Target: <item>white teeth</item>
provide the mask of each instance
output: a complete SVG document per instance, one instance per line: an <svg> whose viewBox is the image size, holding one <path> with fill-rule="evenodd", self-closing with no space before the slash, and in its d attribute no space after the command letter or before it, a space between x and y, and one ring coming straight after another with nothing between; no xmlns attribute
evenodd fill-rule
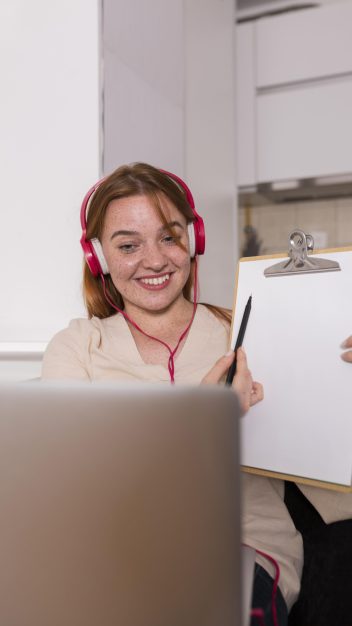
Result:
<svg viewBox="0 0 352 626"><path fill-rule="evenodd" d="M169 280L170 276L171 275L167 274L161 277L149 278L144 278L140 279L144 284L151 285L160 285L164 283L165 281Z"/></svg>

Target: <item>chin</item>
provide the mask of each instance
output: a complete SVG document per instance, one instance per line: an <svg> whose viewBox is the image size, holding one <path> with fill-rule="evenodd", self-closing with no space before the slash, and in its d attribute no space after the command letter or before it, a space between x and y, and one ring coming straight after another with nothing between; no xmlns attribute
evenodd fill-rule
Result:
<svg viewBox="0 0 352 626"><path fill-rule="evenodd" d="M147 303L147 301L136 303L135 304L146 311L155 312L162 312L166 310L171 306L178 300L180 296L179 295L174 298L170 298L150 299Z"/></svg>

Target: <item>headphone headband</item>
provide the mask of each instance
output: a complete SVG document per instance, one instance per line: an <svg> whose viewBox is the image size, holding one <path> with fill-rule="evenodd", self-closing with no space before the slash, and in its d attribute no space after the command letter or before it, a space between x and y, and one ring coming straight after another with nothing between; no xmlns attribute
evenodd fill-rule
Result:
<svg viewBox="0 0 352 626"><path fill-rule="evenodd" d="M94 276L101 274L108 274L109 270L105 259L100 241L96 238L88 240L86 236L87 226L87 211L90 199L107 177L103 177L88 190L83 199L80 212L80 219L82 230L82 235L80 241L88 267ZM166 175L176 183L185 193L186 199L191 209L194 216L194 221L188 227L188 231L190 243L190 253L191 257L204 254L205 246L205 232L203 220L196 210L193 197L189 188L181 178L174 174L165 170L159 169L159 172Z"/></svg>

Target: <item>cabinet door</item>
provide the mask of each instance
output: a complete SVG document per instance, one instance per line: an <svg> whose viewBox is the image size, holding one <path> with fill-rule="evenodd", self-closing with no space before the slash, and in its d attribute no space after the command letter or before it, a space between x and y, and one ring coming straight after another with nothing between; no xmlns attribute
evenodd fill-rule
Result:
<svg viewBox="0 0 352 626"><path fill-rule="evenodd" d="M320 84L305 85L280 91L260 94L257 99L257 122L258 142L257 160L258 182L330 175L346 173L352 171L352 78Z"/></svg>
<svg viewBox="0 0 352 626"><path fill-rule="evenodd" d="M261 19L256 22L256 52L257 84L258 88L319 78L352 72L352 2L340 2L332 5L303 10L287 14Z"/></svg>
<svg viewBox="0 0 352 626"><path fill-rule="evenodd" d="M254 38L254 27L253 23L246 23L236 27L235 39L236 43L236 56L235 60L236 74L236 137L237 159L237 184L240 186L250 186L256 184L256 172L255 168L256 158L255 119L256 111L255 100L256 96L255 79Z"/></svg>

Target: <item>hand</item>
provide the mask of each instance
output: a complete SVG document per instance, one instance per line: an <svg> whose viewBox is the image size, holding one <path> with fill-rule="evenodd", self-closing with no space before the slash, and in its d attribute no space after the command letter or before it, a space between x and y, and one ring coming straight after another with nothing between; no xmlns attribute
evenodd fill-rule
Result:
<svg viewBox="0 0 352 626"><path fill-rule="evenodd" d="M238 395L243 412L243 414L247 412L249 408L263 399L264 395L262 385L252 379L251 373L248 368L246 356L243 348L239 348L237 352L237 366L235 375L232 386ZM232 350L231 353L225 355L219 359L207 375L203 378L202 383L207 384L216 384L222 381L226 375L228 370L234 359L234 353Z"/></svg>
<svg viewBox="0 0 352 626"><path fill-rule="evenodd" d="M352 335L346 339L341 345L341 348L346 349L344 348L349 348L349 350L341 354L341 357L344 361L352 363Z"/></svg>

